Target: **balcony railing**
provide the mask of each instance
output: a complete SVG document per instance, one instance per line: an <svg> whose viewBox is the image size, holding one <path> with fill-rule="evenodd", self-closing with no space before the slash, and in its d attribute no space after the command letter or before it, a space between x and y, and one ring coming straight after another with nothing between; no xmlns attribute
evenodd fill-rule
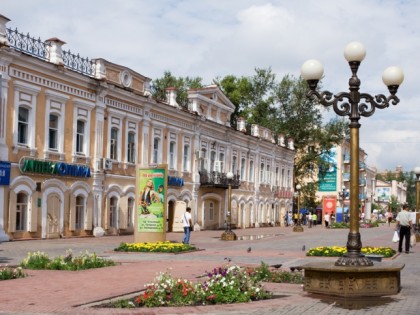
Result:
<svg viewBox="0 0 420 315"><path fill-rule="evenodd" d="M240 175L234 175L234 177L230 180L226 177L226 173L211 171L210 172L205 170L199 172L200 178L200 183L202 187L226 188L228 188L229 184L229 180L231 185L232 189L236 189L239 188L240 184Z"/></svg>

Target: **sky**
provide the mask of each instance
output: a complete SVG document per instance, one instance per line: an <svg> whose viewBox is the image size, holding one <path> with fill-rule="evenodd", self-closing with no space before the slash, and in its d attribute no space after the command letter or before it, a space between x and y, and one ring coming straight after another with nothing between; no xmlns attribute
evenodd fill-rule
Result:
<svg viewBox="0 0 420 315"><path fill-rule="evenodd" d="M403 69L405 78L397 93L401 103L385 109L377 109L371 117L361 117L360 146L368 155L366 162L371 167L376 167L378 171L392 170L401 165L404 171L411 171L420 164L420 22L420 0L355 0L349 1L327 0L162 0L74 0L70 2L61 0L1 0L0 14L9 18L8 27L43 40L56 37L67 43L62 48L89 59L102 58L129 68L151 79L161 78L166 70L177 76L202 77L204 84L211 84L213 79L227 75L250 76L255 73L255 68L271 68L279 81L285 75L300 76L300 66L308 59L317 59L324 65L323 89L334 93L347 92L351 72L342 52L349 42L356 41L362 42L366 49L366 56L359 69L358 76L361 81L360 92L373 95L389 93L382 81L382 73L389 66L398 66Z"/></svg>

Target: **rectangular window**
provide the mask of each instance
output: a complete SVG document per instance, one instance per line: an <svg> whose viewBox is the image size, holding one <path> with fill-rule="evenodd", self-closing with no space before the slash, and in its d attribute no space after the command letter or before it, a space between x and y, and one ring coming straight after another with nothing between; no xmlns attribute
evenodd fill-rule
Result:
<svg viewBox="0 0 420 315"><path fill-rule="evenodd" d="M76 212L75 214L76 216L76 220L75 225L76 229L83 229L84 218L85 208L85 198L82 196L77 196L76 199L76 206L75 204L76 210L75 208Z"/></svg>
<svg viewBox="0 0 420 315"><path fill-rule="evenodd" d="M260 183L263 183L264 181L264 170L265 172L264 167L264 163L261 163L260 168L260 180L259 178Z"/></svg>
<svg viewBox="0 0 420 315"><path fill-rule="evenodd" d="M249 180L250 182L254 182L254 164L253 160L250 160L249 175Z"/></svg>
<svg viewBox="0 0 420 315"><path fill-rule="evenodd" d="M152 163L156 164L159 163L159 156L160 144L160 140L159 138L155 138L154 140L153 149Z"/></svg>
<svg viewBox="0 0 420 315"><path fill-rule="evenodd" d="M212 221L214 220L214 203L210 202L209 211L209 220Z"/></svg>
<svg viewBox="0 0 420 315"><path fill-rule="evenodd" d="M28 143L28 132L29 114L29 110L25 108L21 107L19 107L18 118L18 143L27 145Z"/></svg>
<svg viewBox="0 0 420 315"><path fill-rule="evenodd" d="M110 200L109 215L109 226L112 227L116 227L116 223L117 205L117 201L118 201L116 197L112 197Z"/></svg>
<svg viewBox="0 0 420 315"><path fill-rule="evenodd" d="M80 120L77 121L76 140L76 153L82 154L85 153L84 145L85 131L85 122Z"/></svg>
<svg viewBox="0 0 420 315"><path fill-rule="evenodd" d="M17 196L16 211L16 226L15 224L16 231L22 231L26 230L26 216L28 204L28 199L27 195L23 193L19 193Z"/></svg>
<svg viewBox="0 0 420 315"><path fill-rule="evenodd" d="M135 134L134 132L130 132L128 133L127 146L127 162L131 163L135 163Z"/></svg>
<svg viewBox="0 0 420 315"><path fill-rule="evenodd" d="M176 144L175 142L171 142L170 144L169 153L169 169L175 169L175 161L176 155L175 150Z"/></svg>
<svg viewBox="0 0 420 315"><path fill-rule="evenodd" d="M242 158L241 161L240 179L243 180L245 180L245 158Z"/></svg>
<svg viewBox="0 0 420 315"><path fill-rule="evenodd" d="M110 150L110 158L113 160L118 160L118 155L117 151L118 147L118 129L116 128L112 128L111 131Z"/></svg>
<svg viewBox="0 0 420 315"><path fill-rule="evenodd" d="M53 150L57 150L58 126L58 116L56 115L50 114L49 117L49 149Z"/></svg>
<svg viewBox="0 0 420 315"><path fill-rule="evenodd" d="M183 156L183 170L185 171L189 171L190 169L190 149L189 145L184 145Z"/></svg>

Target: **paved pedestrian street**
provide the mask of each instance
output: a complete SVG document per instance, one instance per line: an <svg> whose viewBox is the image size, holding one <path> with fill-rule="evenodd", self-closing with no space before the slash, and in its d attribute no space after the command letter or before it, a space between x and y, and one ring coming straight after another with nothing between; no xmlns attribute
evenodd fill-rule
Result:
<svg viewBox="0 0 420 315"><path fill-rule="evenodd" d="M302 285L266 283L266 288L273 292L276 298L268 300L239 304L208 306L123 309L100 308L95 306L117 297L126 296L143 290L146 283L151 283L158 272L170 270L173 276L190 279L194 281L206 271L222 265L229 260L231 264L248 265L259 265L264 262L270 265L282 264L282 269L288 270L293 267L316 261L334 261L338 258L306 257L304 251L319 246L346 246L348 229L327 229L321 226L311 228L305 227L303 233L293 232L292 227L276 227L235 230L239 240L233 241L222 241L220 237L223 231L198 231L192 233L191 243L201 250L193 252L178 254L140 253L121 253L112 251L122 242L133 242L133 236L113 236L20 241L0 243L0 265L16 266L26 257L28 252L40 251L45 252L51 257L65 255L67 250L71 249L74 255L88 251L118 262L118 266L74 272L67 271L28 270L29 277L14 280L0 281L0 314L268 314L376 314L399 315L420 314L420 300L418 296L420 268L418 250L415 246L409 254L401 254L374 264L385 264L396 261L406 264L401 273L402 290L395 296L345 300L332 297L316 296L303 292ZM392 242L393 228L385 225L376 228L360 228L363 246L385 246L397 249L397 245ZM167 240L181 242L183 233L167 233Z"/></svg>

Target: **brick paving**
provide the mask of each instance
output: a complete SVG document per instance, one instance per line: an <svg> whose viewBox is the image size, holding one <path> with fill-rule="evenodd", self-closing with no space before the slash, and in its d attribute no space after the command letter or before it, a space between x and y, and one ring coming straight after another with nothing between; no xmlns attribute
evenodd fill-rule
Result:
<svg viewBox="0 0 420 315"><path fill-rule="evenodd" d="M306 257L302 247L308 248L325 245L346 245L348 230L326 229L319 226L313 228L305 228L303 233L292 232L292 228L288 227L254 228L234 231L241 239L234 241L221 241L220 236L223 231L207 231L193 232L191 242L202 250L196 252L179 254L135 253L117 253L112 250L122 242L133 242L133 236L110 236L98 238L93 237L50 240L14 241L0 244L0 265L18 265L26 256L29 251L44 251L51 257L65 254L71 248L75 256L84 251L95 252L100 256L109 258L119 263L117 266L76 272L66 271L27 270L29 277L15 280L0 281L0 314L227 314L337 314L420 314L420 300L418 294L420 274L419 255L415 247L410 254L397 255L393 260L406 264L401 274L402 290L396 296L346 300L310 295L303 291L301 285L267 283L266 287L276 295L275 299L240 304L170 308L112 309L98 308L93 306L119 296L123 296L141 291L146 283L151 282L158 272L169 270L175 276L195 280L204 272L225 263L228 257L232 263L243 265L259 265L263 261L269 264L282 264L282 270L316 260L331 261L337 258L316 258ZM363 246L389 246L396 249L396 244L391 242L393 228L384 225L378 228L360 229ZM181 242L182 233L168 233L166 239ZM246 251L251 246L251 252ZM389 260L383 260L384 265Z"/></svg>

